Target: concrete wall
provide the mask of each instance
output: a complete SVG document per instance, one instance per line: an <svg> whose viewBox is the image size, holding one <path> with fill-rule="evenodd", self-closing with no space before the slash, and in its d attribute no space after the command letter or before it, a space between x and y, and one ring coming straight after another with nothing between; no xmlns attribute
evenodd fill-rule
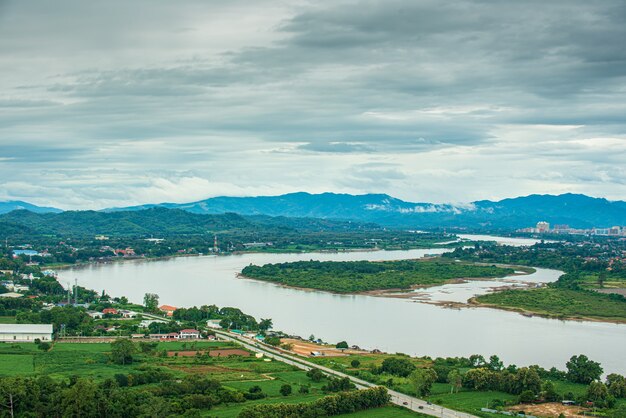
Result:
<svg viewBox="0 0 626 418"><path fill-rule="evenodd" d="M43 333L0 333L0 342L34 342L34 340L38 338L42 341L51 341L51 335Z"/></svg>

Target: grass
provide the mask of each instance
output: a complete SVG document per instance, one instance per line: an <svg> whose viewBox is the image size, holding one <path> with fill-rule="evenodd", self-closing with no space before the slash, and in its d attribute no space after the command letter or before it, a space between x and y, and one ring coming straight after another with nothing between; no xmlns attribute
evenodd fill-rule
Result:
<svg viewBox="0 0 626 418"><path fill-rule="evenodd" d="M0 324L15 324L16 322L16 317L12 316L0 316Z"/></svg>
<svg viewBox="0 0 626 418"><path fill-rule="evenodd" d="M379 408L347 414L340 415L341 417L348 418L405 418L426 417L427 415L411 411L405 408L400 407L396 406L389 406L385 407Z"/></svg>
<svg viewBox="0 0 626 418"><path fill-rule="evenodd" d="M589 319L598 319L622 322L626 322L626 301L613 298L608 295L592 292L549 287L545 288L524 290L507 290L477 297L475 300L479 303L501 308L525 311L541 315L560 318Z"/></svg>
<svg viewBox="0 0 626 418"><path fill-rule="evenodd" d="M587 391L588 386L583 384L569 382L568 381L555 380L551 382L554 384L556 390L559 394L564 395L571 392L576 397L581 396L579 395L584 395Z"/></svg>
<svg viewBox="0 0 626 418"><path fill-rule="evenodd" d="M2 354L0 357L0 376L13 375L31 375L34 371L33 361L34 357L32 354Z"/></svg>

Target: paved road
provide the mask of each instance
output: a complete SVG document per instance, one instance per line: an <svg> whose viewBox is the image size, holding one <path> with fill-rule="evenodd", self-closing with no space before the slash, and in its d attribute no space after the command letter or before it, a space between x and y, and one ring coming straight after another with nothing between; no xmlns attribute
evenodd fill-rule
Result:
<svg viewBox="0 0 626 418"><path fill-rule="evenodd" d="M251 340L236 334L220 330L213 330L218 335L226 340L235 341L250 350L262 354L267 357L275 359L307 371L313 368L317 368L329 375L340 377L347 377L360 389L378 386L371 383L332 369L318 365L301 358L285 353L265 344ZM455 411L438 405L429 404L424 400L403 394L392 390L388 390L391 397L391 402L395 404L423 414L444 418L478 418L476 416L462 412Z"/></svg>

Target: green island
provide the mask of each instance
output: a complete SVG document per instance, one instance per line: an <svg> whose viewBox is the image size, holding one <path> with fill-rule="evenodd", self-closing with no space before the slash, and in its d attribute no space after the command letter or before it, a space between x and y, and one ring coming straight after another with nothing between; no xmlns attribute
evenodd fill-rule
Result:
<svg viewBox="0 0 626 418"><path fill-rule="evenodd" d="M503 308L545 316L566 319L588 319L621 322L626 322L626 303L622 296L602 294L591 291L564 289L548 287L535 289L511 289L480 296L472 300L481 305Z"/></svg>
<svg viewBox="0 0 626 418"><path fill-rule="evenodd" d="M562 319L582 319L625 323L626 319L626 267L623 261L624 242L617 240L605 240L600 243L592 242L571 242L539 243L529 247L518 247L483 244L468 248L458 248L454 251L443 255L444 259L462 260L466 262L502 263L559 269L565 272L558 280L542 288L524 289L511 289L480 296L472 299L472 303L485 306Z"/></svg>
<svg viewBox="0 0 626 418"><path fill-rule="evenodd" d="M468 278L492 278L503 277L514 273L513 268L508 268L468 263L460 263L437 259L385 261L376 262L366 261L334 262L306 261L272 264L260 266L251 265L244 268L241 273L243 277L272 282L294 287L314 289L340 293L350 293L396 289L409 289L415 286L427 286L443 284L454 280Z"/></svg>

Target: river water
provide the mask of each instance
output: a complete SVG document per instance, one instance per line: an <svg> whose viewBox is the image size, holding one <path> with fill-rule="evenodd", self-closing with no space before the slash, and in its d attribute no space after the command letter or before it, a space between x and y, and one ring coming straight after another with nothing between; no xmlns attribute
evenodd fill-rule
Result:
<svg viewBox="0 0 626 418"><path fill-rule="evenodd" d="M77 279L80 285L116 296L126 295L133 302L141 302L146 292L158 293L161 303L183 307L207 304L236 307L258 318L272 318L275 329L305 337L312 334L329 342L346 341L364 348L423 356L468 356L472 354L497 355L507 364L553 366L564 369L565 363L572 355L583 353L602 364L606 372L626 373L626 325L580 321L565 321L535 317L526 317L516 313L486 308L446 308L412 299L387 298L358 295L340 295L323 292L291 289L269 283L237 278L236 274L247 265L306 260L390 260L419 258L427 254L443 253L443 249L330 253L275 254L251 253L238 255L190 257L93 265L61 271L59 281L65 282ZM425 297L433 301L464 301L473 295L486 293L491 287L518 281L537 283L555 281L562 272L538 268L533 275L509 277L495 282L481 280L452 285L439 286L416 292L416 297ZM534 240L524 241L506 239L509 244L530 245Z"/></svg>

